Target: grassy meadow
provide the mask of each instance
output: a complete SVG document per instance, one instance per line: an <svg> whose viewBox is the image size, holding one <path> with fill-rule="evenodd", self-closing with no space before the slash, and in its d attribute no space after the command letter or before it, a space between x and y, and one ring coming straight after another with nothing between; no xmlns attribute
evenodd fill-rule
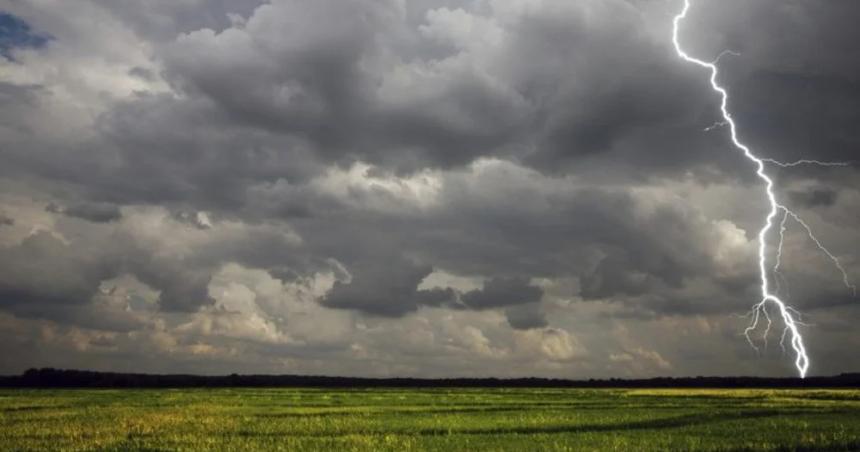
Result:
<svg viewBox="0 0 860 452"><path fill-rule="evenodd" d="M551 450L560 451L605 450L631 451L650 450L860 450L860 390L685 390L485 389L365 389L345 390L309 389L179 389L175 390L0 390L0 450L209 450L213 451L258 450L409 451Z"/></svg>

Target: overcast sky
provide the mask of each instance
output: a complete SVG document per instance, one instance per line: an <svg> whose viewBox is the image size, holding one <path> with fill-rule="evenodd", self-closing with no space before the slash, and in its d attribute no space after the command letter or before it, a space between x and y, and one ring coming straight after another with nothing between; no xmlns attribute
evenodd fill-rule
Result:
<svg viewBox="0 0 860 452"><path fill-rule="evenodd" d="M718 102L702 69L677 59L671 44L671 21L682 5L676 0L0 0L0 373L15 373L34 366L153 372L326 374L376 376L489 376L622 377L666 375L794 375L793 356L780 351L778 323L758 354L744 340L745 315L758 298L756 238L768 206L754 167L731 147L725 128L705 129L718 120ZM741 136L764 159L860 161L860 3L855 0L697 0L680 34L689 53L709 61L728 48L741 54L719 60ZM860 303L842 283L842 276L795 223L788 222L779 293L802 313L813 375L860 370ZM860 280L860 165L843 167L768 167L777 182L777 195L810 224L854 280Z"/></svg>

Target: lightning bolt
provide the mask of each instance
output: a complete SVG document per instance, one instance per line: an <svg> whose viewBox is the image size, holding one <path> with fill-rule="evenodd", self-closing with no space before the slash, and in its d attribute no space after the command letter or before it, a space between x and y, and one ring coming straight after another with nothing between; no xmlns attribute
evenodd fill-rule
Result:
<svg viewBox="0 0 860 452"><path fill-rule="evenodd" d="M780 236L777 252L775 264L773 268L773 272L775 276L774 280L777 294L781 292L780 281L787 283L785 276L781 273L781 267L785 238L785 234L787 230L787 222L789 218L788 212L786 210L780 223L779 238Z"/></svg>
<svg viewBox="0 0 860 452"><path fill-rule="evenodd" d="M810 226L801 218L795 213L782 206L785 211L786 215L792 218L805 229L809 237L813 242L833 263L836 268L841 272L844 284L852 293L856 297L857 293L857 289L856 285L852 284L846 270L841 263L841 261L829 250L824 246L814 234Z"/></svg>
<svg viewBox="0 0 860 452"><path fill-rule="evenodd" d="M787 305L779 296L778 279L776 291L772 291L768 275L767 238L774 226L774 222L780 213L784 214L780 227L780 240L778 246L776 263L772 271L778 275L782 259L782 252L785 239L786 222L791 218L803 227L812 241L835 265L841 271L845 285L856 294L856 287L850 283L848 274L836 256L827 249L815 236L810 226L786 206L779 203L774 189L775 183L766 171L766 162L782 167L790 167L808 164L823 166L850 166L848 162L825 162L805 159L790 163L783 163L772 159L760 158L745 144L739 141L736 124L728 108L729 92L718 83L719 72L717 64L724 55L738 55L730 51L723 51L712 63L694 57L685 52L679 41L679 30L691 7L690 0L684 0L683 9L674 17L672 39L677 56L687 62L696 65L709 71L711 88L721 99L720 109L723 119L705 130L709 131L719 127L727 127L733 144L756 168L756 175L763 181L769 208L764 225L758 235L759 248L758 263L761 282L761 301L755 304L750 312L751 320L744 333L751 346L758 350L750 335L758 328L760 320L763 316L767 322L763 338L766 344L772 321L768 306L773 304L785 325L780 343L782 347L787 336L795 353L795 366L801 378L805 378L809 368L810 362L799 327L803 325L799 312Z"/></svg>
<svg viewBox="0 0 860 452"><path fill-rule="evenodd" d="M852 162L832 162L804 159L793 162L782 162L768 158L763 158L760 160L785 168L794 167L804 165L813 165L827 167L845 167L852 166Z"/></svg>

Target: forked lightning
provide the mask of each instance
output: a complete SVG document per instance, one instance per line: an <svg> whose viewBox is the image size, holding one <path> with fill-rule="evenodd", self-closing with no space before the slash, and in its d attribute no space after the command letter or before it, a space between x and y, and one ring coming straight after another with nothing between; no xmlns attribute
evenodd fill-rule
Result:
<svg viewBox="0 0 860 452"><path fill-rule="evenodd" d="M845 285L856 295L856 287L850 283L848 274L835 255L822 245L813 232L809 225L794 212L779 202L775 192L774 181L766 171L766 162L785 168L806 164L825 166L849 166L851 163L833 162L824 162L806 159L790 163L783 163L771 159L761 158L754 154L750 148L739 140L736 125L728 108L729 96L728 91L718 83L719 72L717 63L723 56L738 54L725 50L712 63L691 56L683 50L679 40L679 30L691 7L690 0L684 0L683 10L675 16L673 22L673 42L677 55L687 62L700 66L710 72L710 83L713 90L720 96L722 120L705 130L712 130L718 127L727 127L734 147L756 166L756 174L764 183L769 208L764 225L758 234L758 246L759 270L761 281L761 300L753 306L751 313L751 322L745 330L745 335L753 348L758 349L750 335L758 328L761 318L765 317L766 325L763 337L765 344L773 321L767 307L772 305L776 308L785 326L782 337L781 346L786 336L790 334L790 343L796 355L795 365L801 378L805 377L809 369L810 362L799 327L801 324L798 312L789 306L780 298L778 285L781 274L779 270L783 256L782 251L787 220L792 219L803 227L814 244L832 260L836 267L842 274ZM774 226L774 221L781 212L783 216L780 226L776 263L771 270L778 277L776 290L771 289L767 260L768 236Z"/></svg>

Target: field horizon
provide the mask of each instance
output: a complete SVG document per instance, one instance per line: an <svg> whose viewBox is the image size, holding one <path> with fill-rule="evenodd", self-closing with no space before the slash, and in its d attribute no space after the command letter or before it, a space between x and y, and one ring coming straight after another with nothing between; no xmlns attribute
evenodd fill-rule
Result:
<svg viewBox="0 0 860 452"><path fill-rule="evenodd" d="M857 450L860 446L860 390L737 389L503 388L242 388L104 389L0 389L0 448L7 450L110 450L289 450L400 451L409 450L452 451L515 450L650 450L731 451L759 450L804 451Z"/></svg>

